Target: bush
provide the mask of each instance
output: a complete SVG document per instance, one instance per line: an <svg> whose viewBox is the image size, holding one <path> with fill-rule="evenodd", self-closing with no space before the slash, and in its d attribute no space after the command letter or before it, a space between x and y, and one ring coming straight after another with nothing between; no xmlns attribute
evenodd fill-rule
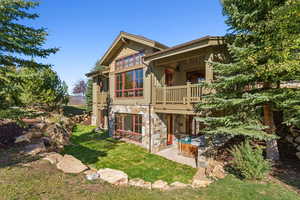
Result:
<svg viewBox="0 0 300 200"><path fill-rule="evenodd" d="M247 179L262 179L269 171L272 165L268 162L270 161L265 160L262 154L262 149L258 147L254 148L250 145L248 141L247 141L239 145L238 145L234 147L230 150L231 153L234 158L231 164L234 169L242 176Z"/></svg>

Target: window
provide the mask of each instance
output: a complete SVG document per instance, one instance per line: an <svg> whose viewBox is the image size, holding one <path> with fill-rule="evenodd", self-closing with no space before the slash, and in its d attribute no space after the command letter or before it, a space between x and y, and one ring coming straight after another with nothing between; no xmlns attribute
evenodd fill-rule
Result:
<svg viewBox="0 0 300 200"><path fill-rule="evenodd" d="M116 60L115 65L116 70L120 70L125 68L132 67L136 65L138 65L142 64L142 57L145 55L143 51L141 52L140 52L136 54L122 58L123 59Z"/></svg>
<svg viewBox="0 0 300 200"><path fill-rule="evenodd" d="M133 70L116 74L116 88L115 93L116 97L138 97L143 96L143 69L136 69L138 70Z"/></svg>
<svg viewBox="0 0 300 200"><path fill-rule="evenodd" d="M142 142L142 115L132 114L115 114L115 136L127 138L138 142Z"/></svg>

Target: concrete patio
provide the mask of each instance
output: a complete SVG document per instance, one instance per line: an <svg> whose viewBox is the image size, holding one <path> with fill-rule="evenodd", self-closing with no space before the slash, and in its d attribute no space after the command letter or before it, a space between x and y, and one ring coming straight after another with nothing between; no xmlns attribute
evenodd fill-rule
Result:
<svg viewBox="0 0 300 200"><path fill-rule="evenodd" d="M188 165L194 168L197 168L196 163L196 162L195 158L186 157L181 155L179 155L179 150L178 152L177 146L173 145L175 146L171 146L171 147L158 152L156 154L166 158L173 161L183 164Z"/></svg>

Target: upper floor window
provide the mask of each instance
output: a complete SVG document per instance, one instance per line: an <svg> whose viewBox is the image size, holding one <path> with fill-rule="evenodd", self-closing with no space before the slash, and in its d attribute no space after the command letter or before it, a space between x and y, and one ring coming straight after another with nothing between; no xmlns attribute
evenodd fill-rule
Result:
<svg viewBox="0 0 300 200"><path fill-rule="evenodd" d="M116 97L138 97L143 96L143 69L136 69L138 70L133 70L120 73L116 74L116 88L115 93Z"/></svg>
<svg viewBox="0 0 300 200"><path fill-rule="evenodd" d="M136 54L132 55L116 60L115 65L116 70L119 70L124 69L129 67L133 67L133 66L142 64L142 57L145 55L143 51L141 52L140 52Z"/></svg>

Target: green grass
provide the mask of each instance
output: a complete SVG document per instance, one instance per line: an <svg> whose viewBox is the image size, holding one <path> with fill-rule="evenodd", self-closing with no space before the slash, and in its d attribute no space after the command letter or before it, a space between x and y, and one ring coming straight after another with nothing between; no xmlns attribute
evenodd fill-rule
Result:
<svg viewBox="0 0 300 200"><path fill-rule="evenodd" d="M188 184L196 172L194 168L171 161L157 155L148 153L145 149L136 145L122 142L108 137L106 133L102 132L102 133L93 132L94 127L88 126L78 125L74 130L71 140L73 144L65 147L64 153L72 155L79 159L86 164L96 168L109 168L121 170L128 174L129 178L141 178L147 181L153 182L160 179L169 182L180 181Z"/></svg>
<svg viewBox="0 0 300 200"><path fill-rule="evenodd" d="M40 199L67 200L81 200L85 199L94 200L186 200L300 200L299 195L295 192L287 189L280 184L269 181L259 182L241 180L232 175L228 175L225 179L220 180L213 183L206 188L194 189L189 188L178 190L174 190L163 192L131 187L119 187L113 186L100 180L91 181L87 181L84 174L65 174L56 169L55 165L51 165L48 161L27 157L20 153L18 147L14 147L8 150L0 150L0 200L36 200ZM86 126L77 126L72 137L73 145L66 147L65 153L70 153L77 157L82 159L85 163L99 167L109 167L123 170L128 173L130 177L138 176L152 181L158 177L169 180L168 175L172 180L187 180L194 172L189 168L148 153L143 149L134 145L120 142L107 137L104 133L98 133L90 132L94 127ZM176 175L178 171L180 175Z"/></svg>
<svg viewBox="0 0 300 200"><path fill-rule="evenodd" d="M67 200L81 200L85 199L94 200L176 200L263 200L300 200L299 196L294 192L288 190L279 185L268 183L263 184L252 182L242 181L230 175L225 178L210 185L209 187L196 190L190 189L175 190L163 192L130 187L115 187L99 180L91 181L87 181L83 174L76 175L64 174L46 161L40 160L26 167L16 165L0 168L0 199L7 200L36 200L40 199Z"/></svg>

